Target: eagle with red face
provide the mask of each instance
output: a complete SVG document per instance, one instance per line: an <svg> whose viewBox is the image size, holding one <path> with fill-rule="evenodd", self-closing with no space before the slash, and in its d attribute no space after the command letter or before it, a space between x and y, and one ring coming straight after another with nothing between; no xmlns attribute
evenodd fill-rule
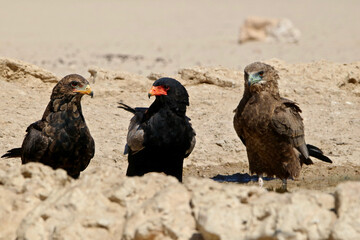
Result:
<svg viewBox="0 0 360 240"><path fill-rule="evenodd" d="M176 177L180 182L182 181L183 163L184 158L188 157L192 151L195 145L195 132L192 127L190 120L186 115L186 109L189 104L189 96L184 86L176 80L171 78L160 78L154 82L148 96L155 96L155 101L151 104L149 108L132 108L127 105L120 103L119 107L135 114L130 121L127 137L127 142L124 153L128 155L128 166L126 176L141 176L149 172L161 172Z"/></svg>

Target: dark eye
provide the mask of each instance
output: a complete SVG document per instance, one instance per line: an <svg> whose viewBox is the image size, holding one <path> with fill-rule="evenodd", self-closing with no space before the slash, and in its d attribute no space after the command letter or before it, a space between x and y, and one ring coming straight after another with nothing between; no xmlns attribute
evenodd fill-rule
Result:
<svg viewBox="0 0 360 240"><path fill-rule="evenodd" d="M263 77L264 73L264 71L260 71L258 74L262 77Z"/></svg>
<svg viewBox="0 0 360 240"><path fill-rule="evenodd" d="M75 87L79 84L75 81L72 81L71 84L72 87Z"/></svg>

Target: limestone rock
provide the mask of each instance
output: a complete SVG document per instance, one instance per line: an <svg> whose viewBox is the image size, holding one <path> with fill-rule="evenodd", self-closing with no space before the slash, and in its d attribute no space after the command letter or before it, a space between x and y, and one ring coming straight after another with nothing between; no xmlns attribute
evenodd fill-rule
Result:
<svg viewBox="0 0 360 240"><path fill-rule="evenodd" d="M50 72L43 69L37 66L18 60L11 59L7 58L0 58L0 76L7 81L20 81L25 83L30 82L36 81L48 83L56 83L60 80Z"/></svg>
<svg viewBox="0 0 360 240"><path fill-rule="evenodd" d="M335 192L336 206L336 211L338 215L338 219L335 223L333 231L332 236L334 240L356 239L360 239L360 182L346 182L348 183L343 183L338 186Z"/></svg>
<svg viewBox="0 0 360 240"><path fill-rule="evenodd" d="M243 43L249 41L274 41L288 43L294 43L298 42L301 35L300 31L293 26L292 22L288 19L265 18L252 16L254 17L248 17L241 28L240 33L239 43Z"/></svg>
<svg viewBox="0 0 360 240"><path fill-rule="evenodd" d="M88 69L88 71L90 74L90 78L94 81L97 79L102 81L111 80L117 80L132 81L146 80L146 77L139 75L123 71L117 71L107 70L97 67L93 67Z"/></svg>
<svg viewBox="0 0 360 240"><path fill-rule="evenodd" d="M158 79L163 77L167 77L165 74L161 73L150 73L147 77L148 79L152 81L156 81Z"/></svg>
<svg viewBox="0 0 360 240"><path fill-rule="evenodd" d="M284 91L284 94L291 93L292 89L296 89L298 91L302 91L307 92L312 87L300 89L298 87L298 81L306 82L307 81L311 81L335 83L342 89L351 92L360 97L360 62L348 63L344 64L325 61L321 61L310 63L300 63L294 64L286 63L278 59L271 59L265 62L276 68L279 72L281 81L279 83L280 85L285 84L280 87L280 91Z"/></svg>
<svg viewBox="0 0 360 240"><path fill-rule="evenodd" d="M125 89L129 92L133 92L141 90L145 91L149 90L149 86L151 86L151 82L144 76L139 75L123 71L117 71L107 70L97 67L92 67L87 70L90 74L89 81L95 83L99 83L103 86L99 89L96 89L96 87L93 87L95 92L94 97L99 96L118 95L118 89Z"/></svg>
<svg viewBox="0 0 360 240"><path fill-rule="evenodd" d="M235 71L224 68L216 67L217 68L194 67L195 68L181 69L179 72L181 78L191 84L199 84L203 83L212 84L222 87L234 87L238 85L243 82L243 72Z"/></svg>
<svg viewBox="0 0 360 240"><path fill-rule="evenodd" d="M69 177L68 177L65 171L61 169L55 171L50 167L37 163L28 163L20 167L16 166L8 166L4 164L0 164L0 222L0 239L15 239L17 228L21 222L33 208L47 200L51 194L68 185L73 180Z"/></svg>
<svg viewBox="0 0 360 240"><path fill-rule="evenodd" d="M142 204L142 206L137 208L135 212L127 219L124 232L125 239L190 239L196 230L195 229L195 221L191 214L192 214L190 206L190 196L185 187L173 179L172 180L169 186L159 191L150 199Z"/></svg>
<svg viewBox="0 0 360 240"><path fill-rule="evenodd" d="M149 174L144 177L127 178L109 167L94 168L83 174L79 180L73 182L68 186L52 193L48 198L28 213L17 229L17 239L119 239L122 235L122 239L189 239L195 231L195 222L191 215L191 210L189 204L190 198L186 190L175 178L171 178L161 174Z"/></svg>
<svg viewBox="0 0 360 240"><path fill-rule="evenodd" d="M69 178L64 170L60 169L55 171L49 167L38 163L31 163L21 166L0 162L0 239L126 239L144 240L149 239L212 239L297 239L359 239L360 191L360 182L346 183L339 185L334 196L330 194L306 190L290 193L280 194L256 187L242 186L238 184L225 184L206 179L188 178L185 184L181 184L173 177L157 173L149 173L142 177L125 177L123 173L117 169L109 166L97 166L85 171L77 181Z"/></svg>
<svg viewBox="0 0 360 240"><path fill-rule="evenodd" d="M297 239L328 239L331 229L336 217L334 213L330 211L334 206L334 200L332 196L328 194L307 191L290 194L279 194L266 191L257 187L244 187L233 185L225 185L207 180L198 180L192 179L186 185L192 194L192 203L194 210L194 216L200 232L205 239Z"/></svg>

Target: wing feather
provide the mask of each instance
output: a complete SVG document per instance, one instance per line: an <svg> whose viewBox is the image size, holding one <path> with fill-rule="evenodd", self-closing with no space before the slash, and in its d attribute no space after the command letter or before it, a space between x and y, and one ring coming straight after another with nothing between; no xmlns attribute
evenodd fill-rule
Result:
<svg viewBox="0 0 360 240"><path fill-rule="evenodd" d="M283 136L287 136L294 148L295 148L307 159L309 158L309 154L308 150L306 146L304 135L304 127L302 119L300 115L301 110L295 102L286 99L282 99L282 104L274 109L274 113L272 117L272 125L275 131L279 134Z"/></svg>
<svg viewBox="0 0 360 240"><path fill-rule="evenodd" d="M41 120L30 125L27 129L27 133L23 142L22 147L22 163L24 164L28 162L41 162L41 160L44 155L48 150L49 145L50 141L49 137L43 134L42 131L43 123Z"/></svg>
<svg viewBox="0 0 360 240"><path fill-rule="evenodd" d="M134 154L139 151L143 149L144 149L143 142L144 144L144 134L143 123L145 119L145 115L148 109L149 108L133 108L125 104L121 103L119 103L119 108L121 108L125 110L134 114L135 115L131 118L130 123L128 129L127 140L127 144L125 145L124 154L128 154L130 149L132 154Z"/></svg>

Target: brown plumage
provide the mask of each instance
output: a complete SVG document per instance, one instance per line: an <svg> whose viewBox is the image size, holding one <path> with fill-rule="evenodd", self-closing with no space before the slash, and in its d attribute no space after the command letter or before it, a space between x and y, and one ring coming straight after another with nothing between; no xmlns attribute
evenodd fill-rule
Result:
<svg viewBox="0 0 360 240"><path fill-rule="evenodd" d="M60 80L54 88L49 102L41 120L31 124L26 131L27 132L21 148L12 149L2 156L8 158L21 157L22 165L31 162L40 162L55 169L61 168L67 171L68 175L74 178L78 177L81 171L85 169L94 155L95 147L93 138L91 136L82 113L80 101L84 94L93 95L89 85L88 81L79 75L71 74Z"/></svg>
<svg viewBox="0 0 360 240"><path fill-rule="evenodd" d="M286 181L286 179L299 177L301 167L304 163L308 165L313 163L309 156L313 156L323 161L332 163L330 159L323 155L321 150L314 146L306 144L304 136L304 126L300 115L301 111L297 103L279 96L278 83L279 76L277 72L272 66L260 62L256 62L247 66L244 71L245 87L243 97L235 111L234 122L234 127L238 135L246 147L249 163L250 172L259 175L275 176Z"/></svg>

